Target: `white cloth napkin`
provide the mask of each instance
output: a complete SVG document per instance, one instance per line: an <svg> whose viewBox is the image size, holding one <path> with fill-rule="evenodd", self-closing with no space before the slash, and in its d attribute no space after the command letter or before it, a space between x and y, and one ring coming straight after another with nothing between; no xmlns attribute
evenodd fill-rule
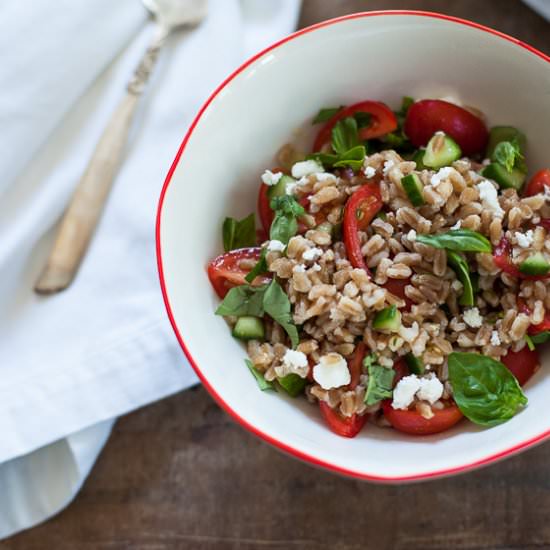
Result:
<svg viewBox="0 0 550 550"><path fill-rule="evenodd" d="M59 218L105 124L124 89L124 85L151 37L152 26L139 0L25 0L0 4L0 123L0 379L0 539L51 516L70 501L83 482L110 432L114 417L192 385L197 380L180 351L166 317L158 285L154 247L154 221L161 184L193 115L216 85L249 55L295 29L300 0L210 0L209 15L199 28L172 36L162 53L135 122L127 153L94 239L72 287L59 295L39 299L31 290L52 244L52 227Z"/></svg>

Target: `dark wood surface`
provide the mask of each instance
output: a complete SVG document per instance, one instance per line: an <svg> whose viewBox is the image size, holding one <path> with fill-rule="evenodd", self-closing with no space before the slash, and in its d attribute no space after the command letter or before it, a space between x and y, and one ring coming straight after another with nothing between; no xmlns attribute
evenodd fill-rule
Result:
<svg viewBox="0 0 550 550"><path fill-rule="evenodd" d="M202 388L195 388L150 406L121 419L83 489L71 506L51 521L0 544L0 549L26 550L39 549L136 549L159 550L171 548L207 550L253 549L304 550L426 549L513 549L550 548L550 443L499 464L459 477L406 486L382 486L341 478L312 468L283 455L259 441L229 420ZM408 8L438 11L468 18L512 34L550 53L550 25L517 0L304 0L301 26L353 11L395 8Z"/></svg>

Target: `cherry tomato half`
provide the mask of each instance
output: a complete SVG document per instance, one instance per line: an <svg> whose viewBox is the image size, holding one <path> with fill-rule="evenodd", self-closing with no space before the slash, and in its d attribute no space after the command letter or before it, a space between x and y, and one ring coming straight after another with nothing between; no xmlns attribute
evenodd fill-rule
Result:
<svg viewBox="0 0 550 550"><path fill-rule="evenodd" d="M395 114L383 103L375 101L364 101L347 107L341 110L330 118L320 131L317 136L314 143L313 151L321 151L332 142L332 130L338 121L345 118L360 112L371 114L371 120L368 126L359 129L358 133L361 140L373 139L394 131L397 127L397 120Z"/></svg>
<svg viewBox="0 0 550 550"><path fill-rule="evenodd" d="M337 411L333 409L324 401L319 401L320 411L325 421L331 430L338 435L345 437L352 438L357 435L365 423L366 419L366 415L362 416L355 414L349 417L344 417Z"/></svg>
<svg viewBox="0 0 550 550"><path fill-rule="evenodd" d="M360 341L356 346L355 350L351 357L347 361L350 373L351 379L349 385L349 390L355 389L359 383L362 370L363 360L365 356L366 352L366 347L364 342Z"/></svg>
<svg viewBox="0 0 550 550"><path fill-rule="evenodd" d="M529 275L521 272L513 263L511 257L511 245L506 237L502 237L500 241L493 251L493 258L495 265L501 269L504 272L512 276L523 279L534 280L541 280L550 278L550 273L545 275Z"/></svg>
<svg viewBox="0 0 550 550"><path fill-rule="evenodd" d="M405 279L388 279L386 283L382 286L388 290L392 294L404 300L405 301L405 305L404 309L409 312L414 302L405 295L405 287L411 283L410 278Z"/></svg>
<svg viewBox="0 0 550 550"><path fill-rule="evenodd" d="M526 187L524 193L525 196L530 196L545 192L545 186L550 189L550 169L542 169L533 175Z"/></svg>
<svg viewBox="0 0 550 550"><path fill-rule="evenodd" d="M401 357L394 362L393 368L395 372L393 383L394 388L400 380L405 376L409 375L410 373L409 369L404 359Z"/></svg>
<svg viewBox="0 0 550 550"><path fill-rule="evenodd" d="M425 146L433 135L438 131L442 131L449 135L457 142L465 156L484 152L488 141L488 131L483 121L472 113L454 104L441 100L422 100L412 104L407 113L404 126L405 133L416 147Z"/></svg>
<svg viewBox="0 0 550 550"><path fill-rule="evenodd" d="M413 435L425 435L439 433L449 429L462 419L463 415L455 403L449 404L443 409L433 409L434 416L429 419L424 418L417 410L406 410L394 409L391 404L391 400L389 399L383 402L382 406L385 417L396 430Z"/></svg>
<svg viewBox="0 0 550 550"><path fill-rule="evenodd" d="M246 284L245 276L249 273L250 269L243 269L240 264L242 260L247 260L255 262L259 261L261 248L257 247L252 247L233 250L219 256L212 260L208 265L207 270L210 281L216 292L220 298L224 298L228 291L233 287ZM252 284L264 284L270 282L271 278L267 275L263 275L256 278Z"/></svg>
<svg viewBox="0 0 550 550"><path fill-rule="evenodd" d="M270 206L270 200L268 194L269 186L268 186L262 182L259 189L257 206L260 219L264 232L269 235L270 228L274 217L274 213Z"/></svg>
<svg viewBox="0 0 550 550"><path fill-rule="evenodd" d="M366 229L376 214L382 207L382 199L378 182L372 182L364 185L354 192L347 202L344 210L343 223L343 238L348 258L353 266L357 268L361 268L370 273L362 255L359 235L359 231Z"/></svg>
<svg viewBox="0 0 550 550"><path fill-rule="evenodd" d="M508 368L517 379L520 385L523 386L540 366L540 361L538 353L536 350L529 350L527 346L518 352L509 351L501 360L504 365Z"/></svg>

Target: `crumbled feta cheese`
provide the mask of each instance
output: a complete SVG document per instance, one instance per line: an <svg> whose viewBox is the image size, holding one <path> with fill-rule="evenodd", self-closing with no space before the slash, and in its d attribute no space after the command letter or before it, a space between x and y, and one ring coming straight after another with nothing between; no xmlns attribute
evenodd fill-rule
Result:
<svg viewBox="0 0 550 550"><path fill-rule="evenodd" d="M307 270L306 269L305 265L301 264L297 264L292 268L293 273L303 273Z"/></svg>
<svg viewBox="0 0 550 550"><path fill-rule="evenodd" d="M303 252L302 257L304 260L309 261L313 261L317 259L322 256L323 252L320 248L314 247Z"/></svg>
<svg viewBox="0 0 550 550"><path fill-rule="evenodd" d="M294 178L298 179L308 175L320 173L324 172L323 167L319 163L314 160L307 160L295 163L292 167L291 173Z"/></svg>
<svg viewBox="0 0 550 550"><path fill-rule="evenodd" d="M517 232L516 235L516 240L518 245L523 248L527 248L532 244L534 239L533 234L533 230L529 229L524 234L522 233Z"/></svg>
<svg viewBox="0 0 550 550"><path fill-rule="evenodd" d="M303 352L291 349L287 349L283 358L283 364L290 368L294 369L308 366L308 361L307 357Z"/></svg>
<svg viewBox="0 0 550 550"><path fill-rule="evenodd" d="M458 293L459 292L463 289L463 285L462 284L458 279L454 279L451 284L451 288L456 292Z"/></svg>
<svg viewBox="0 0 550 550"><path fill-rule="evenodd" d="M483 320L482 316L481 316L477 307L473 307L464 311L463 316L464 322L468 325L473 328L478 328L482 326Z"/></svg>
<svg viewBox="0 0 550 550"><path fill-rule="evenodd" d="M313 367L313 378L322 388L327 390L349 384L351 380L350 373L345 359L338 353L331 352L320 357L319 363Z"/></svg>
<svg viewBox="0 0 550 550"><path fill-rule="evenodd" d="M417 376L413 374L402 378L397 384L394 389L393 394L392 408L397 409L407 409L413 401L416 393L420 388L420 381Z"/></svg>
<svg viewBox="0 0 550 550"><path fill-rule="evenodd" d="M417 393L417 397L421 400L427 401L432 404L439 400L443 393L444 387L440 380L436 377L434 373L431 373L429 377L419 379L420 387Z"/></svg>
<svg viewBox="0 0 550 550"><path fill-rule="evenodd" d="M419 334L419 324L415 321L410 327L406 327L403 325L399 326L398 332L399 336L409 343L413 342L417 338Z"/></svg>
<svg viewBox="0 0 550 550"><path fill-rule="evenodd" d="M413 229L411 229L407 234L407 239L412 242L416 240L417 234L417 232Z"/></svg>
<svg viewBox="0 0 550 550"><path fill-rule="evenodd" d="M501 343L501 341L497 330L493 330L491 334L491 338L490 341L491 345L495 346L499 346Z"/></svg>
<svg viewBox="0 0 550 550"><path fill-rule="evenodd" d="M262 182L268 186L273 186L277 184L280 180L284 173L280 172L274 173L267 169L261 177Z"/></svg>
<svg viewBox="0 0 550 550"><path fill-rule="evenodd" d="M311 269L313 272L317 272L321 271L321 266L319 264L315 263L311 268Z"/></svg>
<svg viewBox="0 0 550 550"><path fill-rule="evenodd" d="M375 168L371 166L367 166L364 170L365 177L369 179L375 176L376 172L376 170Z"/></svg>
<svg viewBox="0 0 550 550"><path fill-rule="evenodd" d="M437 187L440 183L448 178L455 169L451 167L443 167L436 173L432 175L430 179L430 183L433 187Z"/></svg>
<svg viewBox="0 0 550 550"><path fill-rule="evenodd" d="M282 242L278 240L270 240L267 246L267 250L271 252L283 252L286 247L286 245Z"/></svg>
<svg viewBox="0 0 550 550"><path fill-rule="evenodd" d="M459 219L454 225L449 228L452 230L456 230L461 228L461 220Z"/></svg>
<svg viewBox="0 0 550 550"><path fill-rule="evenodd" d="M297 187L299 186L300 182L288 182L285 187L285 194L288 195L294 195Z"/></svg>
<svg viewBox="0 0 550 550"><path fill-rule="evenodd" d="M385 175L389 174L388 173L395 164L396 163L392 160L386 160L383 167L383 174Z"/></svg>
<svg viewBox="0 0 550 550"><path fill-rule="evenodd" d="M335 175L331 173L325 172L321 173L317 173L316 175L316 179L321 182L324 181L335 180L337 179Z"/></svg>
<svg viewBox="0 0 550 550"><path fill-rule="evenodd" d="M484 207L491 211L496 215L500 217L504 216L504 212L500 206L497 194L497 190L491 182L487 180L484 180L479 183L476 186L479 192L480 198Z"/></svg>

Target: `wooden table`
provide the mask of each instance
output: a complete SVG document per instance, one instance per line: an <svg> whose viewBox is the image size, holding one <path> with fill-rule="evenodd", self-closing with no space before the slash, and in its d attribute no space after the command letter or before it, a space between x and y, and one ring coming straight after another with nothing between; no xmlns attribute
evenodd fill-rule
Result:
<svg viewBox="0 0 550 550"><path fill-rule="evenodd" d="M487 469L453 478L406 486L380 486L341 478L312 468L277 452L231 422L202 388L195 388L133 413L118 422L112 436L81 493L66 511L44 525L0 543L0 549L138 549L157 550L172 548L207 550L251 549L290 550L441 549L452 548L468 549L489 548L507 549L550 548L550 443ZM439 11L475 20L520 38L550 53L550 25L517 0L304 0L300 26L346 13L368 9L409 8Z"/></svg>

